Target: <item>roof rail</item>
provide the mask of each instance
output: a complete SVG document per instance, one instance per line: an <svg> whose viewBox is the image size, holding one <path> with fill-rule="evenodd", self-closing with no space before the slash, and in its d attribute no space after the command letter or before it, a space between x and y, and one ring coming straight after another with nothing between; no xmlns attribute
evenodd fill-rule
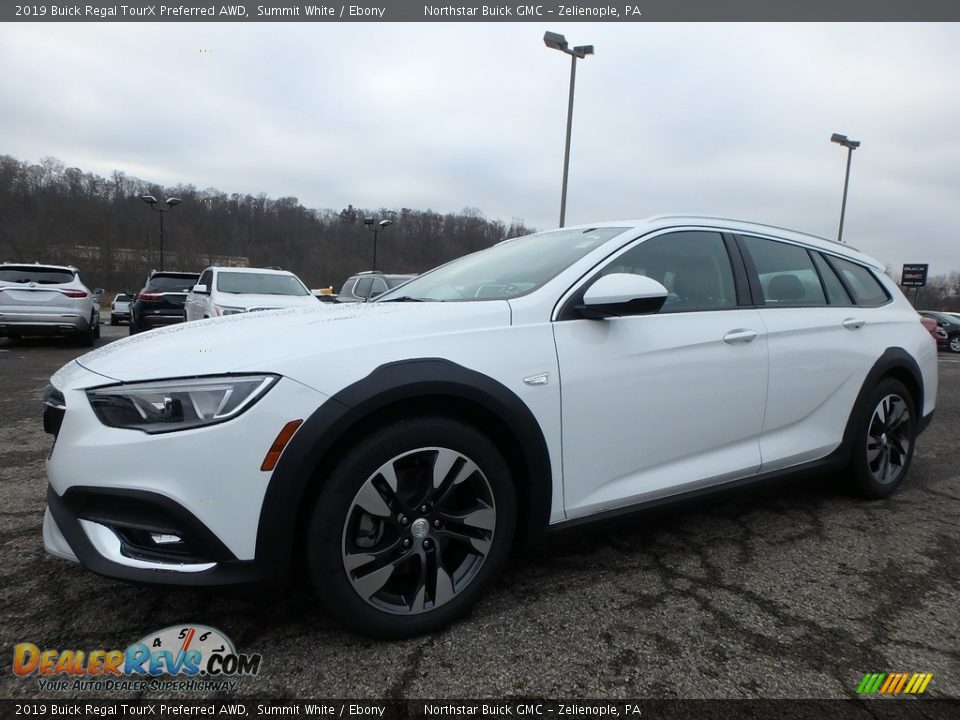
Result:
<svg viewBox="0 0 960 720"><path fill-rule="evenodd" d="M839 242L835 239L829 238L798 230L791 228L752 221L717 216L690 214L663 214L659 215L650 216L648 220L677 219L687 219L714 220L755 226L768 228L774 230L781 230L845 246L854 249L846 243Z"/></svg>

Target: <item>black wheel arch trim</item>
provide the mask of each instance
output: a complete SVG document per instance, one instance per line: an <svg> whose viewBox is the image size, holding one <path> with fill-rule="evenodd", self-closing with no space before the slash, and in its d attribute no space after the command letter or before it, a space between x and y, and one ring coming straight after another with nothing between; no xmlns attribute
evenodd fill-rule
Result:
<svg viewBox="0 0 960 720"><path fill-rule="evenodd" d="M899 347L889 347L873 365L862 384L848 420L841 445L848 453L852 450L857 430L857 423L862 413L872 411L874 408L866 408L870 394L883 376L904 372L912 382L914 387L907 387L913 394L914 409L916 413L917 435L927 428L933 414L923 417L924 397L924 385L922 373L915 359L905 350Z"/></svg>
<svg viewBox="0 0 960 720"><path fill-rule="evenodd" d="M270 478L263 501L257 535L256 556L258 565L272 567L278 576L288 576L292 565L301 509L317 470L342 439L367 417L396 403L428 397L467 401L501 419L519 447L526 472L526 530L533 534L541 533L548 526L552 499L552 477L549 453L542 429L530 409L515 393L491 377L442 358L419 358L388 363L377 368L364 378L342 389L321 405L301 426L285 449Z"/></svg>

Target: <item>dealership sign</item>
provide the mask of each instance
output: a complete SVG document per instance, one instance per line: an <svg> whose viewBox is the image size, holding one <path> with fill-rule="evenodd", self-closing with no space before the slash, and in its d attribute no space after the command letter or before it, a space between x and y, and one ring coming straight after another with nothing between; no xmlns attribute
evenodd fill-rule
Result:
<svg viewBox="0 0 960 720"><path fill-rule="evenodd" d="M928 264L904 264L901 277L901 286L910 287L922 287L926 285L928 269Z"/></svg>

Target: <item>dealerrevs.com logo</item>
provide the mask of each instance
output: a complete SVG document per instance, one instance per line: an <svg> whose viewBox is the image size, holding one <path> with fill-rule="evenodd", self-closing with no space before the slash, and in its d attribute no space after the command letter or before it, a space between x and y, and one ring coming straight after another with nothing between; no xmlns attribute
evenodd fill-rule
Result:
<svg viewBox="0 0 960 720"><path fill-rule="evenodd" d="M893 673L866 673L855 691L859 694L878 694L882 695L915 694L921 694L925 692L933 677L932 673L891 672Z"/></svg>
<svg viewBox="0 0 960 720"><path fill-rule="evenodd" d="M37 676L40 689L46 691L210 691L233 691L237 685L236 678L256 676L260 670L261 654L238 654L233 643L224 633L214 628L200 625L169 626L150 634L123 650L42 649L31 643L20 643L14 647L13 672L20 677Z"/></svg>

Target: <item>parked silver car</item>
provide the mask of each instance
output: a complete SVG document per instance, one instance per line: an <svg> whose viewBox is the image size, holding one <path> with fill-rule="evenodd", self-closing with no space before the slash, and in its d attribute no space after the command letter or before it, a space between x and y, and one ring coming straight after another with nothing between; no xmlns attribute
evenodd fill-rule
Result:
<svg viewBox="0 0 960 720"><path fill-rule="evenodd" d="M417 276L413 274L387 274L377 271L364 271L351 276L345 282L336 298L336 302L367 302Z"/></svg>
<svg viewBox="0 0 960 720"><path fill-rule="evenodd" d="M0 267L0 337L16 338L35 335L57 335L78 338L84 345L91 346L99 335L100 308L94 294L82 281L77 267L29 263L2 263Z"/></svg>

